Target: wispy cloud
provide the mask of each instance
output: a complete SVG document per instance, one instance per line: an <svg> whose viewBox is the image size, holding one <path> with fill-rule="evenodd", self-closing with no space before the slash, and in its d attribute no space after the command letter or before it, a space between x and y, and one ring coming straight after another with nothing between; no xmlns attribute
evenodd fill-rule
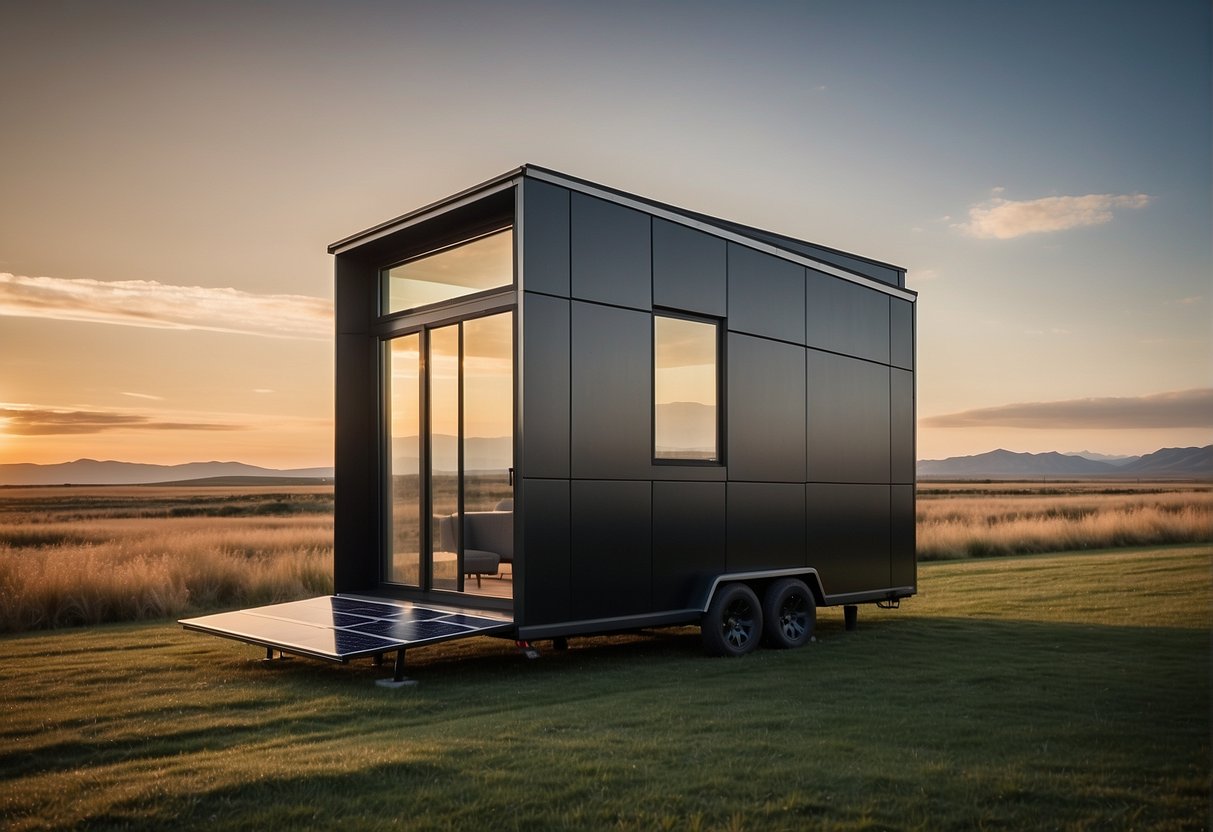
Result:
<svg viewBox="0 0 1213 832"><path fill-rule="evenodd" d="M34 436L94 434L117 430L166 431L217 431L240 430L241 426L230 424L159 421L143 414L115 411L53 409L33 406L8 404L0 406L0 434Z"/></svg>
<svg viewBox="0 0 1213 832"><path fill-rule="evenodd" d="M135 392L122 391L120 395L141 399L158 401L162 401L164 397L155 395Z"/></svg>
<svg viewBox="0 0 1213 832"><path fill-rule="evenodd" d="M942 428L955 427L1006 427L1036 429L1137 429L1213 427L1213 387L1134 397L1090 398L1060 401L1019 403L924 418L920 424L926 427Z"/></svg>
<svg viewBox="0 0 1213 832"><path fill-rule="evenodd" d="M967 222L955 225L970 235L979 238L1010 239L1030 234L1054 232L1106 223L1112 219L1114 210L1143 208L1150 204L1152 198L1146 194L1117 195L1113 194L1091 194L1079 196L1060 196L1018 201L1001 198L1002 188L996 188L990 200L970 206Z"/></svg>
<svg viewBox="0 0 1213 832"><path fill-rule="evenodd" d="M332 334L332 303L327 300L308 296L281 294L255 294L236 289L173 285L139 280L106 282L89 279L67 279L51 277L29 277L0 272L0 316L28 317L174 330L200 330L284 338L322 339Z"/></svg>

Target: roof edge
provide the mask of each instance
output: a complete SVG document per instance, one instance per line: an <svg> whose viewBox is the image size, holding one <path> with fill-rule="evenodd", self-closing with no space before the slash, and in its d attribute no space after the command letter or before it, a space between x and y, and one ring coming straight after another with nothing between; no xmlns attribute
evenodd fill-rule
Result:
<svg viewBox="0 0 1213 832"><path fill-rule="evenodd" d="M646 203L705 222L716 224L723 228L743 229L763 236L781 238L787 241L820 249L827 252L852 258L886 268L904 272L908 269L902 266L845 250L798 238L789 235L702 213L627 192L537 165L526 163L519 170L525 175L529 175L531 171L536 171L582 185L588 186Z"/></svg>
<svg viewBox="0 0 1213 832"><path fill-rule="evenodd" d="M899 272L904 283L905 268L841 250L823 246L683 209L536 165L526 164L521 167L523 177L566 187L587 195L605 199L630 207L638 208L670 220L799 264L860 285L911 301L917 297L917 291L857 271L826 259L819 259L803 251L778 244L781 239Z"/></svg>
<svg viewBox="0 0 1213 832"><path fill-rule="evenodd" d="M378 236L395 227L407 224L418 218L469 200L483 192L494 190L503 184L524 175L527 166L523 165L459 192L333 242L327 248L328 254L335 254L369 238Z"/></svg>

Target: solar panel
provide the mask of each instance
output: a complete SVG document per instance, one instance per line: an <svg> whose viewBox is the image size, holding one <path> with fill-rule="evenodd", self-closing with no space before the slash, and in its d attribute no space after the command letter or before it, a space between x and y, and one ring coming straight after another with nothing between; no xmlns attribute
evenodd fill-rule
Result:
<svg viewBox="0 0 1213 832"><path fill-rule="evenodd" d="M419 604L403 601L327 596L181 620L182 627L289 652L342 662L352 659L465 636L505 632L513 627L512 617L480 610Z"/></svg>

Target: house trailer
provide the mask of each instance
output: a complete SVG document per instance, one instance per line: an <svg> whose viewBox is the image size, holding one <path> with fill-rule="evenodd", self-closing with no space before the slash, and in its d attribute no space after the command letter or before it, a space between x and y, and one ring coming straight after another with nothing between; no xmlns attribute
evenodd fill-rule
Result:
<svg viewBox="0 0 1213 832"><path fill-rule="evenodd" d="M336 292L335 597L189 620L187 626L273 648L338 660L396 652L398 677L406 647L474 633L498 633L523 642L699 622L709 653L741 655L760 643L795 647L810 639L817 606L843 605L849 627L859 604L893 605L915 593L915 300L901 267L668 205L536 166L526 166L334 243Z"/></svg>

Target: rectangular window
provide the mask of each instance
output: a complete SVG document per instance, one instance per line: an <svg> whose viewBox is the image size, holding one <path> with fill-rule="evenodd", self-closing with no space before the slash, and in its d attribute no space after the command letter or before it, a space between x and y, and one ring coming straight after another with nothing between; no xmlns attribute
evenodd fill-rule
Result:
<svg viewBox="0 0 1213 832"><path fill-rule="evenodd" d="M712 322L662 315L654 315L654 458L659 460L719 462L718 374L718 325Z"/></svg>
<svg viewBox="0 0 1213 832"><path fill-rule="evenodd" d="M471 241L419 257L382 271L382 314L391 314L446 301L490 289L509 286L513 283L513 230L508 228Z"/></svg>

